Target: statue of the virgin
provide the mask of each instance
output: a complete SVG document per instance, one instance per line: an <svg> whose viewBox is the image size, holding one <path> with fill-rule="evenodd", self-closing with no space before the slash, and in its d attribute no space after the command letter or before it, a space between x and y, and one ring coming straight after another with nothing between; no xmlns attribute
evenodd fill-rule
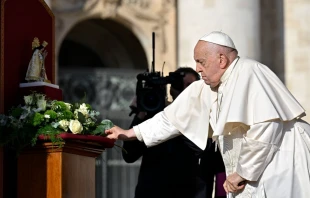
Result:
<svg viewBox="0 0 310 198"><path fill-rule="evenodd" d="M44 42L40 45L39 39L36 37L35 37L32 43L32 48L33 52L32 57L29 63L28 68L25 79L29 82L39 81L46 82L50 82L47 78L47 77L45 69L45 59L47 55L47 50L46 52L45 47L49 44L45 41L42 41Z"/></svg>

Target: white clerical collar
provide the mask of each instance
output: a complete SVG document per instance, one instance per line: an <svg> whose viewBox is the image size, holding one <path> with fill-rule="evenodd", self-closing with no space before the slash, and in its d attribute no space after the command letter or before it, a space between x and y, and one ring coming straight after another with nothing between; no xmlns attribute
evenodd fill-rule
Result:
<svg viewBox="0 0 310 198"><path fill-rule="evenodd" d="M222 83L225 82L228 78L233 69L236 64L237 60L238 62L239 56L237 56L234 61L230 64L220 79L221 84Z"/></svg>

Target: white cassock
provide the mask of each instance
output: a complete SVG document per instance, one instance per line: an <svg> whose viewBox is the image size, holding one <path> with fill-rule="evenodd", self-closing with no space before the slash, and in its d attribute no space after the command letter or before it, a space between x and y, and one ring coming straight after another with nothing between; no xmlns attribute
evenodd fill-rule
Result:
<svg viewBox="0 0 310 198"><path fill-rule="evenodd" d="M134 127L138 139L150 147L182 134L188 138L200 148L205 150L208 134L213 132L213 138L218 142L224 162L227 175L236 172L248 181L243 191L236 193L232 197L279 198L310 198L310 125L299 118L304 115L304 110L274 73L266 66L252 60L237 58L229 67L221 78L221 83L217 91L213 91L202 81L193 82L187 89L183 91L173 103L152 118Z"/></svg>

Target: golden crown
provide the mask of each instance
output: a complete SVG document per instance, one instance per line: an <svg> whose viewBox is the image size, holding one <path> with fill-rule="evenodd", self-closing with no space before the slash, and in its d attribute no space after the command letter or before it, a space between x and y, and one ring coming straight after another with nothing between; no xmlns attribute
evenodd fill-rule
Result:
<svg viewBox="0 0 310 198"><path fill-rule="evenodd" d="M42 46L45 47L49 44L45 41L43 41Z"/></svg>
<svg viewBox="0 0 310 198"><path fill-rule="evenodd" d="M38 38L36 37L35 37L32 43L32 50L35 48L40 46L40 43Z"/></svg>

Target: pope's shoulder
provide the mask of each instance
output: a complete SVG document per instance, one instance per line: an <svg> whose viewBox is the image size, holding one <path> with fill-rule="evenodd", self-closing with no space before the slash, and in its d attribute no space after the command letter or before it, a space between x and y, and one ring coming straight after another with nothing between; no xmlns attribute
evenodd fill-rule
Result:
<svg viewBox="0 0 310 198"><path fill-rule="evenodd" d="M199 87L203 86L204 84L205 86L204 80L200 79L201 80L194 81L194 82L190 84L190 86Z"/></svg>
<svg viewBox="0 0 310 198"><path fill-rule="evenodd" d="M264 70L268 68L269 71L269 67L255 60L246 58L241 58L239 59L237 64L240 69L241 70L245 72L246 71L250 72L251 71L257 71L259 68L259 70L264 69Z"/></svg>
<svg viewBox="0 0 310 198"><path fill-rule="evenodd" d="M211 90L210 86L206 84L204 80L201 79L201 80L196 81L190 84L186 89L186 90L182 91L184 92L191 95L191 97L196 97L202 94L203 93L209 93Z"/></svg>
<svg viewBox="0 0 310 198"><path fill-rule="evenodd" d="M200 89L198 90L203 89L210 87L210 86L205 83L204 80L200 79L201 80L198 80L190 84L189 87L192 87L189 89Z"/></svg>
<svg viewBox="0 0 310 198"><path fill-rule="evenodd" d="M263 64L255 60L247 58L241 58L238 60L238 64L239 64L245 67L254 67L258 65L263 65Z"/></svg>

